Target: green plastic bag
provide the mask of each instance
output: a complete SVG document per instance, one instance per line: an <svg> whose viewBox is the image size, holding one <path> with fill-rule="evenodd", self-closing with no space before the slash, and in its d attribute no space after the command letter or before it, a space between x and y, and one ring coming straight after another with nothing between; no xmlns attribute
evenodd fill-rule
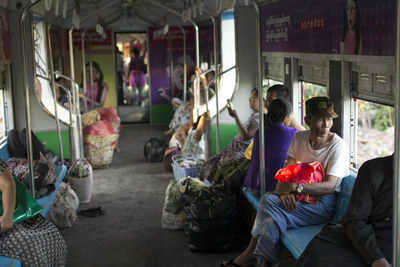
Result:
<svg viewBox="0 0 400 267"><path fill-rule="evenodd" d="M35 216L41 213L43 209L37 202L33 197L29 190L22 184L18 180L14 175L14 179L16 187L16 203L14 212L13 217L13 222L15 223L20 222L27 219ZM0 217L3 213L2 195L0 191Z"/></svg>

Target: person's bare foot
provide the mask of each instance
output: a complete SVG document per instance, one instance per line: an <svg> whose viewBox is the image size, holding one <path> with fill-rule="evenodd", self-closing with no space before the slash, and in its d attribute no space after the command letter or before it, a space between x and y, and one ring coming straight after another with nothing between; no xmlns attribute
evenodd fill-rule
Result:
<svg viewBox="0 0 400 267"><path fill-rule="evenodd" d="M246 253L242 253L232 260L234 261L230 262L240 266L244 266L243 267L255 264L257 264L257 262L253 255L247 255ZM227 266L229 266L230 261L223 261L223 264Z"/></svg>

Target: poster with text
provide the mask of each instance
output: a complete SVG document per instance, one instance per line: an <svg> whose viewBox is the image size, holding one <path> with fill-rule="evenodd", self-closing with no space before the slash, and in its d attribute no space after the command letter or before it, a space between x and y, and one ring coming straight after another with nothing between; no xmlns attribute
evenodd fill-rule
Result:
<svg viewBox="0 0 400 267"><path fill-rule="evenodd" d="M289 0L276 2L272 4L261 7L260 12L261 34L261 46L263 52L294 52L340 54L351 54L389 56L395 56L395 27L396 15L395 10L396 4L394 0L384 0L380 1L370 0L329 0L325 1L315 0L307 0L301 1Z"/></svg>
<svg viewBox="0 0 400 267"><path fill-rule="evenodd" d="M151 101L152 105L168 104L167 100L159 94L160 90L165 90L166 94L171 97L178 97L182 99L183 95L183 32L177 27L169 27L168 33L164 34L163 29L152 27L149 30L149 69L150 67ZM186 33L186 52L187 78L189 82L191 76L194 72L195 62L195 56L194 31L193 27L183 27ZM172 72L170 61L171 53L172 55Z"/></svg>

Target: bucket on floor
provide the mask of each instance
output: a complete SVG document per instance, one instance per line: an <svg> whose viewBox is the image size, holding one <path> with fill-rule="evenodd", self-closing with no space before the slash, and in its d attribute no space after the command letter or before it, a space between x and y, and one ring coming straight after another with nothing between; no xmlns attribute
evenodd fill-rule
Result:
<svg viewBox="0 0 400 267"><path fill-rule="evenodd" d="M89 164L90 168L89 169L89 173L88 177L83 178L75 177L69 177L71 185L72 185L76 192L78 196L80 204L81 203L86 203L90 201L92 194L93 174L92 168Z"/></svg>

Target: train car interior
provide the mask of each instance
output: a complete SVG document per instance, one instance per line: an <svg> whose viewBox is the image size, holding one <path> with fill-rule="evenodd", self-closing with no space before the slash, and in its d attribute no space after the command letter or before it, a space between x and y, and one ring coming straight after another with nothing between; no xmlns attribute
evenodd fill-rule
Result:
<svg viewBox="0 0 400 267"><path fill-rule="evenodd" d="M399 206L400 174L400 74L400 3L393 0L119 0L0 0L0 266L10 267L21 266L183 266L400 266Z"/></svg>

